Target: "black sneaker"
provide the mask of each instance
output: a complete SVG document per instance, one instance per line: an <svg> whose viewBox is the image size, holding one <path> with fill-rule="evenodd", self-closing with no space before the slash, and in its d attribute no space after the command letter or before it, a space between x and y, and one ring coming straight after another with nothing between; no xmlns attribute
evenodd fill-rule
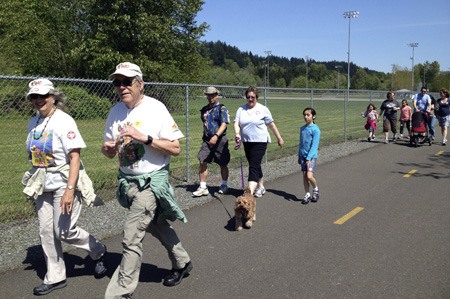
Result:
<svg viewBox="0 0 450 299"><path fill-rule="evenodd" d="M165 286L169 286L169 287L178 285L182 280L183 278L188 276L190 271L194 268L191 262L188 262L183 269L172 269L170 274L165 277L163 283Z"/></svg>
<svg viewBox="0 0 450 299"><path fill-rule="evenodd" d="M63 288L67 286L67 281L65 280L62 281L54 284L47 284L43 283L33 289L33 294L38 296L41 295L45 295L53 291L54 290Z"/></svg>
<svg viewBox="0 0 450 299"><path fill-rule="evenodd" d="M94 270L94 277L97 278L101 278L105 276L107 269L106 265L105 258L107 254L107 249L105 245L105 251L104 253L96 262Z"/></svg>

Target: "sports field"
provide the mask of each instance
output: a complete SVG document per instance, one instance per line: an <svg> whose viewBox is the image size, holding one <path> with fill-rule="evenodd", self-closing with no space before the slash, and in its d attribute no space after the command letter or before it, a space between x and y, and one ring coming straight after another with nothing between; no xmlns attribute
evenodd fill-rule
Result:
<svg viewBox="0 0 450 299"><path fill-rule="evenodd" d="M312 105L317 112L316 122L322 130L321 145L344 142L344 102L343 98L321 96L317 99L301 98L297 96L284 94L267 97L267 105L271 111L276 124L285 142L284 149L279 149L275 138L272 134L273 143L268 146L268 160L296 154L299 138L299 127L304 124L302 113L303 109ZM21 179L24 172L29 169L25 144L28 118L22 117L6 117L0 118L1 135L0 146L0 157L3 167L0 177L2 184L2 191L0 195L0 223L23 219L33 215L33 207L31 202L25 200L22 191ZM117 161L105 158L100 151L105 122L105 119L77 120L79 129L88 147L82 150L82 159L93 182L97 193L104 198L109 199L114 198L117 170ZM173 115L180 128L187 137L181 140L182 153L177 157L172 159L171 168L173 178L182 181L190 181L195 180L198 164L196 156L201 142L202 125L199 116L199 111L206 102L205 98L201 98L190 101L188 118L183 114ZM365 110L369 100L362 98L358 99L352 98L347 105L347 114L346 127L348 140L365 137L366 133L363 128L365 121L361 116L361 112ZM231 121L228 130L232 145L234 137L232 124L237 108L245 103L245 99L237 98L224 98L219 100L226 105L229 110ZM232 160L230 167L237 167L238 152L231 150ZM187 170L190 166L190 178L187 177ZM217 171L212 166L211 171ZM265 103L261 97L260 102ZM379 101L374 103L379 106ZM189 142L189 150L186 143Z"/></svg>

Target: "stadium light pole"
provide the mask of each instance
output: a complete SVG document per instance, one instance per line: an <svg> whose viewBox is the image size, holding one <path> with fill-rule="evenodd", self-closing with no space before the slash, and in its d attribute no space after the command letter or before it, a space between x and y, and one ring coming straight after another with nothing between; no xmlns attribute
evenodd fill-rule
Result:
<svg viewBox="0 0 450 299"><path fill-rule="evenodd" d="M267 72L265 78L265 82L264 99L264 105L268 106L267 105L267 88L270 84L269 78L270 80L269 74L270 66L269 62L270 56L272 53L272 51L268 50L263 52L267 55L266 60L266 64Z"/></svg>
<svg viewBox="0 0 450 299"><path fill-rule="evenodd" d="M340 85L340 71L343 67L340 65L336 65L335 68L336 68L338 72L337 81L337 85L338 93L339 95Z"/></svg>
<svg viewBox="0 0 450 299"><path fill-rule="evenodd" d="M309 56L307 56L305 57L306 71L306 90L308 87L308 66Z"/></svg>
<svg viewBox="0 0 450 299"><path fill-rule="evenodd" d="M347 112L347 105L349 100L350 80L350 41L351 23L351 19L353 18L357 18L359 14L359 12L355 11L347 11L343 13L344 18L348 18L349 21L348 26L348 50L347 54L348 54L347 75L347 86L346 97L344 103L344 142L348 142L347 141L346 116Z"/></svg>
<svg viewBox="0 0 450 299"><path fill-rule="evenodd" d="M413 43L408 43L407 45L412 48L412 56L410 58L412 61L411 80L411 92L414 93L414 48L417 47L418 47L419 43L415 42Z"/></svg>

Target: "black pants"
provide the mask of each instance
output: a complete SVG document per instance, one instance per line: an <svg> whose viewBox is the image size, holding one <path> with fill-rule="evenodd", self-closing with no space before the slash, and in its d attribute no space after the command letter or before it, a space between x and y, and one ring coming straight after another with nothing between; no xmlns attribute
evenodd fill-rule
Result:
<svg viewBox="0 0 450 299"><path fill-rule="evenodd" d="M263 176L261 165L262 159L264 157L267 147L267 142L244 142L244 148L246 157L249 164L249 172L248 181L253 181L258 182Z"/></svg>

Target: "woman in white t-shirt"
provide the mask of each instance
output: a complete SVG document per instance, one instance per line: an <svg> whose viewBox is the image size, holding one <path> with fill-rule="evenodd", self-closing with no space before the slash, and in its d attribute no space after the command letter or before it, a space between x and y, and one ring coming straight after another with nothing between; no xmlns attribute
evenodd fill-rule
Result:
<svg viewBox="0 0 450 299"><path fill-rule="evenodd" d="M275 124L271 114L268 108L258 102L259 94L257 88L251 86L246 90L245 95L247 100L246 104L238 108L234 122L234 128L236 136L235 140L238 145L243 142L246 157L249 164L248 186L250 190L255 197L261 197L265 192L261 162L267 148L267 144L271 142L270 136L267 129L269 127L278 140L278 145L282 147L284 142Z"/></svg>
<svg viewBox="0 0 450 299"><path fill-rule="evenodd" d="M35 204L39 222L39 233L46 262L47 270L43 283L33 289L34 295L44 295L66 286L66 272L61 241L62 241L87 251L92 259L96 261L94 272L95 276L103 276L107 270L104 261L106 246L99 242L95 237L76 225L81 210L80 193L77 189L81 161L80 156L81 149L86 147L75 122L72 117L62 111L64 100L64 95L55 89L51 81L41 78L29 82L29 90L26 97L30 100L37 113L29 122L28 126L27 149L31 163L33 167L29 173L36 177L42 173L43 186L38 183L28 183L27 187L36 188Z"/></svg>

